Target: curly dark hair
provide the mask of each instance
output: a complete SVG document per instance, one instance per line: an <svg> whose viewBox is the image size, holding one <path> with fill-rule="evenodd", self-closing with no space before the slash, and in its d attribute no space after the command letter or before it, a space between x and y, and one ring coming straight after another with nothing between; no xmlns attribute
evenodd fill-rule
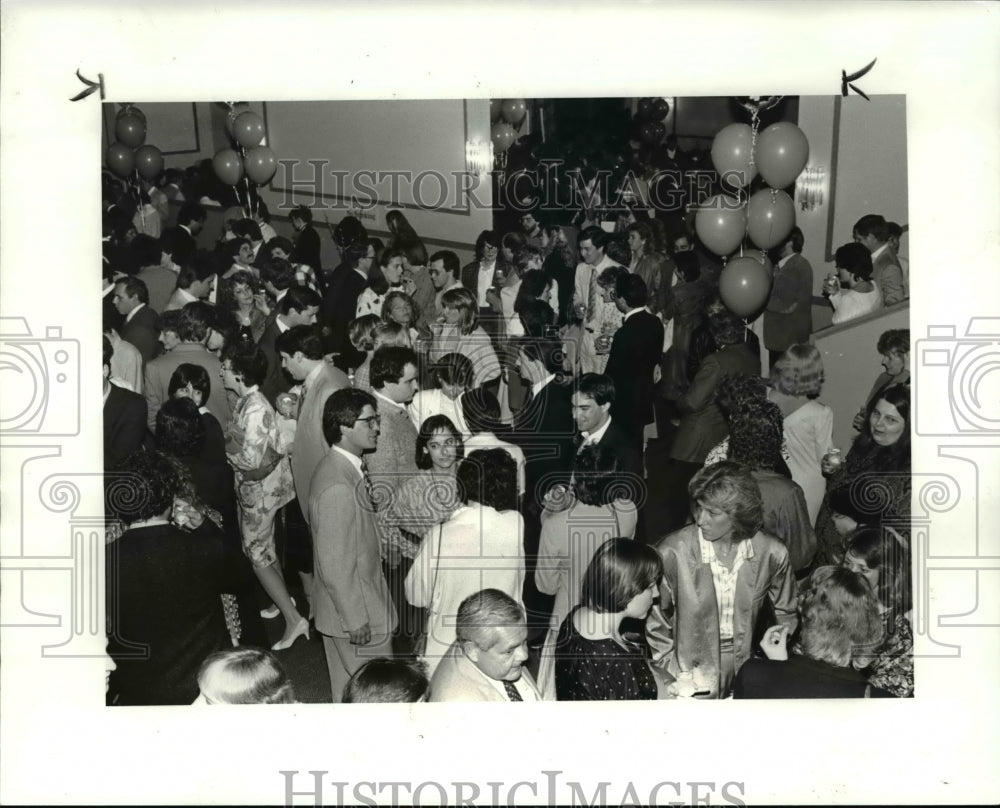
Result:
<svg viewBox="0 0 1000 808"><path fill-rule="evenodd" d="M190 398L172 398L165 401L157 413L154 435L157 449L178 457L197 456L203 451L205 440L205 428L197 405Z"/></svg>
<svg viewBox="0 0 1000 808"><path fill-rule="evenodd" d="M911 462L910 431L911 426L910 415L911 390L909 384L896 384L890 386L874 397L867 407L865 423L862 432L855 441L846 459L847 466L851 465L852 455L864 456L872 452L878 453L874 467L883 471L909 471ZM905 422L905 427L898 441L890 446L878 446L874 441L871 430L871 414L881 399L893 405Z"/></svg>
<svg viewBox="0 0 1000 808"><path fill-rule="evenodd" d="M516 462L505 450L499 449L475 450L460 464L456 476L457 487L460 500L466 504L476 502L499 511L511 510L517 508L517 469Z"/></svg>
<svg viewBox="0 0 1000 808"><path fill-rule="evenodd" d="M782 462L781 449L783 438L783 418L780 408L772 402L765 400L750 399L743 402L740 407L729 414L730 433L728 455L728 459L743 464L751 470L762 470L775 471Z"/></svg>
<svg viewBox="0 0 1000 808"><path fill-rule="evenodd" d="M573 488L575 496L582 504L592 506L602 506L610 503L614 497L616 480L621 471L621 466L617 455L607 447L596 444L589 444L581 449L574 459L573 470Z"/></svg>
<svg viewBox="0 0 1000 808"><path fill-rule="evenodd" d="M106 480L106 505L121 521L127 524L160 516L169 511L175 497L183 491L187 482L184 478L179 463L174 462L165 454L159 451L142 448L130 455L114 467Z"/></svg>

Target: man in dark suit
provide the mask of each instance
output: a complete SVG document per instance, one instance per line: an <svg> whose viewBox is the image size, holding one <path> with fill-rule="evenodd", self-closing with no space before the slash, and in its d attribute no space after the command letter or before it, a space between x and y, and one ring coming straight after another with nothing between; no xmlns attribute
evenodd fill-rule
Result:
<svg viewBox="0 0 1000 808"><path fill-rule="evenodd" d="M525 475L526 491L522 505L525 527L526 574L523 600L528 613L529 630L534 641L544 634L553 599L539 592L534 584L534 572L541 531L541 516L545 493L553 484L569 484L574 454L573 438L576 432L571 413L572 386L561 369L562 345L558 339L525 337L514 340L512 345L517 357L515 368L529 389L525 405L518 413L508 440L521 448L526 459Z"/></svg>
<svg viewBox="0 0 1000 808"><path fill-rule="evenodd" d="M307 287L299 286L291 286L285 290L276 308L276 315L269 319L258 345L268 359L268 373L260 389L274 407L278 395L289 390L292 384L282 367L282 361L276 345L279 336L298 325L314 326L322 300L318 293Z"/></svg>
<svg viewBox="0 0 1000 808"><path fill-rule="evenodd" d="M622 472L642 478L643 474L642 456L628 433L612 418L611 411L616 399L616 385L608 375L590 373L580 376L571 399L572 414L580 433L578 451L587 445L594 444L608 448L619 460Z"/></svg>
<svg viewBox="0 0 1000 808"><path fill-rule="evenodd" d="M103 378L104 398L103 411L104 433L104 467L109 468L125 458L144 444L146 437L146 402L142 396L111 383L110 378L111 370L110 366L113 350L108 338L103 336Z"/></svg>
<svg viewBox="0 0 1000 808"><path fill-rule="evenodd" d="M354 348L349 339L349 324L355 316L358 298L368 283L368 273L375 257L374 247L366 240L350 245L345 251L346 271L337 273L323 295L319 319L330 331L330 350L338 354L333 362L343 370L360 366L364 359L364 354Z"/></svg>
<svg viewBox="0 0 1000 808"><path fill-rule="evenodd" d="M869 214L862 217L855 224L853 230L854 241L863 244L871 253L873 272L871 278L882 292L884 305L888 307L908 297L902 270L896 257L888 241L889 236L886 220L881 215Z"/></svg>
<svg viewBox="0 0 1000 808"><path fill-rule="evenodd" d="M786 240L780 247L779 258L774 268L772 288L763 317L764 345L769 352L771 366L792 344L807 343L812 330L812 302L813 274L811 265L801 254L804 244L804 238L800 228L794 227Z"/></svg>
<svg viewBox="0 0 1000 808"><path fill-rule="evenodd" d="M498 267L504 275L513 268L505 265L499 253L499 238L496 232L489 230L483 230L478 237L475 246L476 260L462 268L460 278L462 285L476 298L480 326L489 334L495 345L502 330L502 313L498 310L500 298L487 297L487 292L498 290L497 271Z"/></svg>
<svg viewBox="0 0 1000 808"><path fill-rule="evenodd" d="M192 254L197 247L196 238L203 228L207 217L207 211L202 205L196 202L185 202L178 211L176 228L169 229L179 231L170 238L176 236L183 244L178 248L185 254Z"/></svg>
<svg viewBox="0 0 1000 808"><path fill-rule="evenodd" d="M292 210L289 215L289 221L296 233L294 249L290 259L294 263L307 265L313 270L317 278L321 277L322 272L321 259L321 247L320 236L312 226L312 213L310 208L300 205Z"/></svg>
<svg viewBox="0 0 1000 808"><path fill-rule="evenodd" d="M129 277L116 282L112 300L119 313L125 317L125 322L120 333L121 337L136 347L142 356L144 363L148 363L156 356L160 346L156 325L158 313L148 306L148 290L144 282L134 277Z"/></svg>
<svg viewBox="0 0 1000 808"><path fill-rule="evenodd" d="M663 322L645 309L648 293L645 282L638 274L627 274L617 279L612 299L624 318L624 322L614 335L605 372L614 382L616 395L611 414L628 432L634 445L641 453L645 426L653 421L653 397L654 385L653 374L661 359L664 334Z"/></svg>

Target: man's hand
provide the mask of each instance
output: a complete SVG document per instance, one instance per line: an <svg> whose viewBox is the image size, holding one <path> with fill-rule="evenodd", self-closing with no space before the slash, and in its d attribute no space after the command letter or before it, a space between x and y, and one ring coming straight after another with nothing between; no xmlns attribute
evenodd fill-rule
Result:
<svg viewBox="0 0 1000 808"><path fill-rule="evenodd" d="M370 626L367 622L361 628L349 632L350 643L356 645L367 645L371 640L372 636Z"/></svg>

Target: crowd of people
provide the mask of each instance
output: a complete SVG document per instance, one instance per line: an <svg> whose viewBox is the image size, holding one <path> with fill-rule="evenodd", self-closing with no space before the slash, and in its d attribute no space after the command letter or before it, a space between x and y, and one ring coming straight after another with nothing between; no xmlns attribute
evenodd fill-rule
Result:
<svg viewBox="0 0 1000 808"><path fill-rule="evenodd" d="M218 244L203 247L204 205L183 199L176 171L142 187L140 205L110 182L105 188L104 313L104 434L108 513L108 602L111 704L280 703L296 700L281 652L320 635L334 702L598 700L675 698L912 696L913 684L909 539L910 437L909 333L888 330L876 345L885 369L855 416L856 439L842 458L832 442L833 412L821 402L824 377L821 353L810 343L812 274L797 227L774 252L775 281L764 316L763 342L719 300L717 271L689 232L669 233L660 221L629 210L615 227L571 227L529 210L511 232L483 231L467 264L452 250L430 251L399 210L387 215L388 240L374 238L350 215L332 229L341 263L326 268L308 206L291 210L292 240L275 233L265 209L227 211ZM906 298L906 284L883 218L865 215L836 259L841 278L824 286L839 322ZM281 617L280 639L269 644L265 622ZM761 377L761 349L771 354L769 377Z"/></svg>

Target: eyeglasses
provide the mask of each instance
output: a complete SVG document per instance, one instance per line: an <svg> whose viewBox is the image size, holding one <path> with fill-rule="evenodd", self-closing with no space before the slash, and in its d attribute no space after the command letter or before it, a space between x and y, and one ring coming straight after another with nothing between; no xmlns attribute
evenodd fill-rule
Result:
<svg viewBox="0 0 1000 808"><path fill-rule="evenodd" d="M370 416L366 418L360 418L356 419L356 422L366 423L369 429L373 426L379 426L381 422L381 416L376 414L377 415Z"/></svg>

